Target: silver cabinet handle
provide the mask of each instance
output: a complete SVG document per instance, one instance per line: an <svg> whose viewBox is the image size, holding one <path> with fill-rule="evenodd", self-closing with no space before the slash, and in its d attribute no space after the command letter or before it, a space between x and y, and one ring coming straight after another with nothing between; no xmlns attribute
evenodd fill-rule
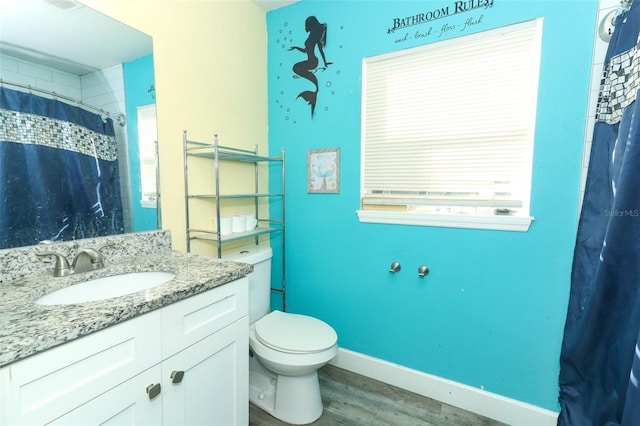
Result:
<svg viewBox="0 0 640 426"><path fill-rule="evenodd" d="M159 395L161 391L161 385L158 383L154 384L150 384L148 387L147 385L146 391L148 395L150 400L153 399Z"/></svg>
<svg viewBox="0 0 640 426"><path fill-rule="evenodd" d="M184 375L184 371L173 371L170 375L171 380L172 378L172 383L177 384L175 383L180 383L182 380Z"/></svg>

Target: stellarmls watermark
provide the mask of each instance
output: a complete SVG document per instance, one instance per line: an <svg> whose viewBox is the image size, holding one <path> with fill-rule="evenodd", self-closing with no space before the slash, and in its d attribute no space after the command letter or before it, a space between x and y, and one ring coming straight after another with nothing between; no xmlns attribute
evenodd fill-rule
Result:
<svg viewBox="0 0 640 426"><path fill-rule="evenodd" d="M640 209L628 209L624 210L604 210L604 215L608 217L612 216L619 217L640 217Z"/></svg>

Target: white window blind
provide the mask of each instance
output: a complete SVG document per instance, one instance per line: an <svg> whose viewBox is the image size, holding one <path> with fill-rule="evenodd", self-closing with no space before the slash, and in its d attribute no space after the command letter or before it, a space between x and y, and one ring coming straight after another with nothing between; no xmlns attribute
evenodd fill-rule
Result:
<svg viewBox="0 0 640 426"><path fill-rule="evenodd" d="M138 134L140 165L141 193L141 204L143 207L156 208L157 200L157 146L156 148L157 134L156 107L155 104L151 104L138 107Z"/></svg>
<svg viewBox="0 0 640 426"><path fill-rule="evenodd" d="M541 37L541 19L364 59L363 64L362 173L362 209L424 211L475 213L492 214L496 211L528 215Z"/></svg>

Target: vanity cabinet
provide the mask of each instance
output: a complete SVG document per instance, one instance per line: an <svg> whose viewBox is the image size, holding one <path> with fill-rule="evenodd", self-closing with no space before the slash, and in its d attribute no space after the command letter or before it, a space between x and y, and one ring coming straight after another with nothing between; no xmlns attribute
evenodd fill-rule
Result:
<svg viewBox="0 0 640 426"><path fill-rule="evenodd" d="M248 424L248 279L243 278L24 359L0 369L0 425L80 424L149 425L205 424L210 425Z"/></svg>

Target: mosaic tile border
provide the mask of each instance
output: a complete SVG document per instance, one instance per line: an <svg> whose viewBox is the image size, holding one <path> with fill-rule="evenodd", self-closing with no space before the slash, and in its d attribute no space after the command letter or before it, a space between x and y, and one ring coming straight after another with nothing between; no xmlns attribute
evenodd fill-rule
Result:
<svg viewBox="0 0 640 426"><path fill-rule="evenodd" d="M35 114L21 112L4 109L0 109L0 141L44 146L71 151L109 161L115 161L117 157L117 144L114 136L107 136L79 125Z"/></svg>

